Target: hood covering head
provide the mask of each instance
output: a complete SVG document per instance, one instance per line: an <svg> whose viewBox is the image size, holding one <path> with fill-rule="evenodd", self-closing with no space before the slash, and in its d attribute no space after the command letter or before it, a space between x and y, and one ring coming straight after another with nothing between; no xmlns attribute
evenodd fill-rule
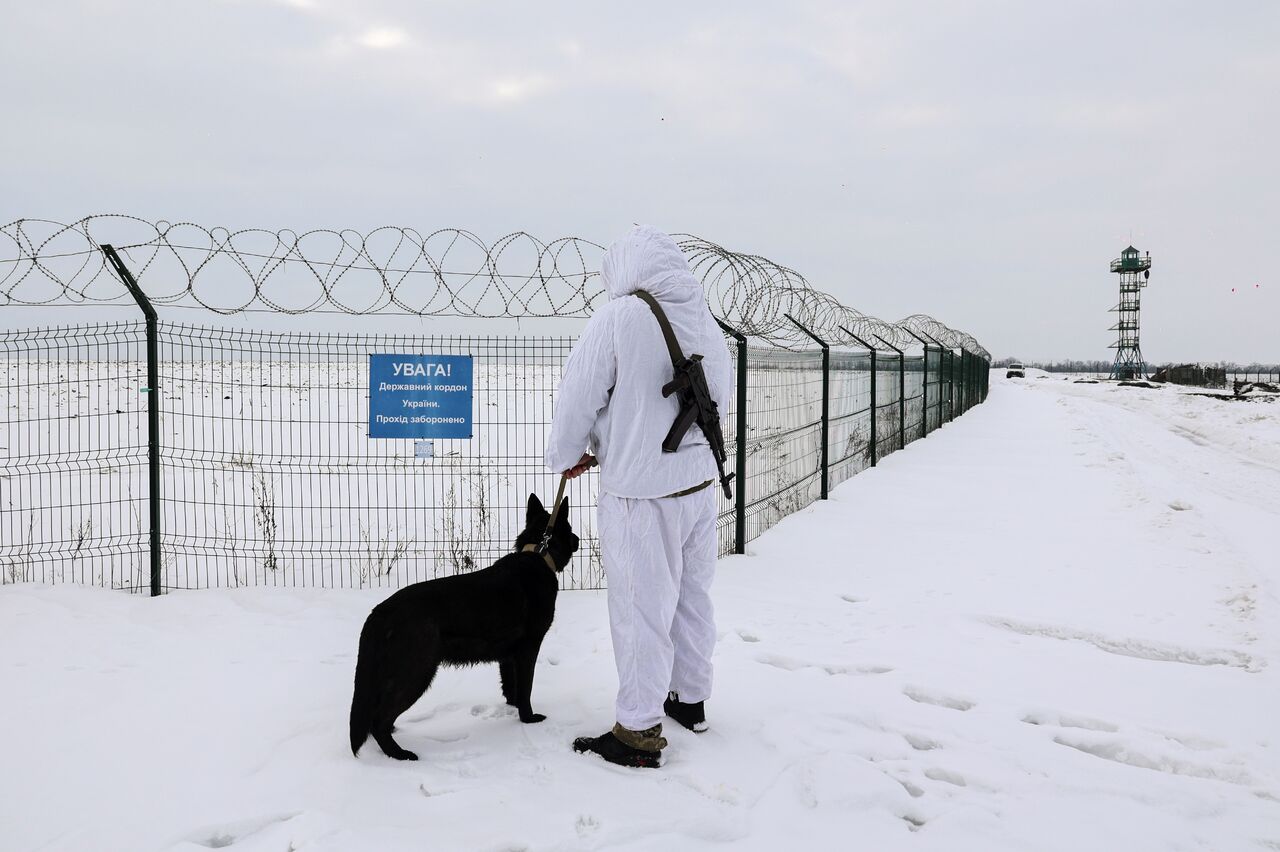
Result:
<svg viewBox="0 0 1280 852"><path fill-rule="evenodd" d="M612 300L642 289L655 295L691 288L701 295L701 283L692 274L687 260L672 237L650 226L637 225L610 246L604 257L601 269L602 280Z"/></svg>

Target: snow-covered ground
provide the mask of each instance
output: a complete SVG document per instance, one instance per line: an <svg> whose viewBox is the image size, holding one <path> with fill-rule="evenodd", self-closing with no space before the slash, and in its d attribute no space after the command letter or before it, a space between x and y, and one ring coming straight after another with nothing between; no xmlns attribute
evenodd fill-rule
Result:
<svg viewBox="0 0 1280 852"><path fill-rule="evenodd" d="M1148 390L1046 378L1006 381L1000 371L987 403L838 488L830 499L784 520L752 545L751 555L722 559L716 590L720 631L711 732L698 736L668 725L667 765L659 771L625 770L570 752L569 740L610 726L614 679L603 592L564 592L539 664L533 703L549 720L522 726L501 700L493 668L446 672L401 722L400 743L422 754L420 763L395 764L368 744L357 761L347 749L345 728L356 642L363 616L385 592L264 588L178 593L154 600L94 588L13 584L0 589L0 760L0 850L558 850L585 849L1280 850L1280 557L1280 402L1225 402L1169 388Z"/></svg>

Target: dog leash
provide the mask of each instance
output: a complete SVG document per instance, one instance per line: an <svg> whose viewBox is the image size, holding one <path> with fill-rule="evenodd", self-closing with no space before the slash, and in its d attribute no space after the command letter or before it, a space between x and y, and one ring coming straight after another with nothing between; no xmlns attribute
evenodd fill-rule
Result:
<svg viewBox="0 0 1280 852"><path fill-rule="evenodd" d="M562 474L559 484L557 494L549 520L544 538L544 549L546 544L549 540L551 531L554 527L563 504L563 500L568 478L566 475Z"/></svg>
<svg viewBox="0 0 1280 852"><path fill-rule="evenodd" d="M556 498L544 538L544 550L545 544L549 540L550 534L558 518L559 513L562 507L566 485L569 478L566 473L561 475ZM586 466L586 471L599 465L598 458L592 457Z"/></svg>
<svg viewBox="0 0 1280 852"><path fill-rule="evenodd" d="M548 551L550 539L562 507L567 483L569 478L563 473L560 480L554 505L541 541L538 545L525 545L521 552L535 552L541 555L553 572L557 569ZM598 461L594 457L587 466L588 469L597 465Z"/></svg>

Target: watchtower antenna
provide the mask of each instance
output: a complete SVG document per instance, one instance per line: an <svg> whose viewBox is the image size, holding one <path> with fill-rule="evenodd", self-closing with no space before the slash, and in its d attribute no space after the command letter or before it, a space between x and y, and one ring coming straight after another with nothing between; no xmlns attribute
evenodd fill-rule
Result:
<svg viewBox="0 0 1280 852"><path fill-rule="evenodd" d="M1140 293L1149 280L1151 261L1149 252L1144 256L1130 244L1110 265L1110 271L1120 275L1120 302L1110 310L1119 314L1119 320L1109 329L1118 332L1117 341L1109 347L1117 350L1110 377L1114 379L1146 378L1146 369L1139 343L1139 329Z"/></svg>

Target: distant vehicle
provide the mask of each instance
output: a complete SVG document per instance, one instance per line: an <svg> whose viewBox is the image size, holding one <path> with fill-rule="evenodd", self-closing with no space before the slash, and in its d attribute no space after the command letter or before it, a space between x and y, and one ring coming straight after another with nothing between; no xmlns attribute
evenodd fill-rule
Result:
<svg viewBox="0 0 1280 852"><path fill-rule="evenodd" d="M1025 370L1023 365L1019 363L1013 363L1008 366L1006 374L1006 378L1025 378Z"/></svg>

